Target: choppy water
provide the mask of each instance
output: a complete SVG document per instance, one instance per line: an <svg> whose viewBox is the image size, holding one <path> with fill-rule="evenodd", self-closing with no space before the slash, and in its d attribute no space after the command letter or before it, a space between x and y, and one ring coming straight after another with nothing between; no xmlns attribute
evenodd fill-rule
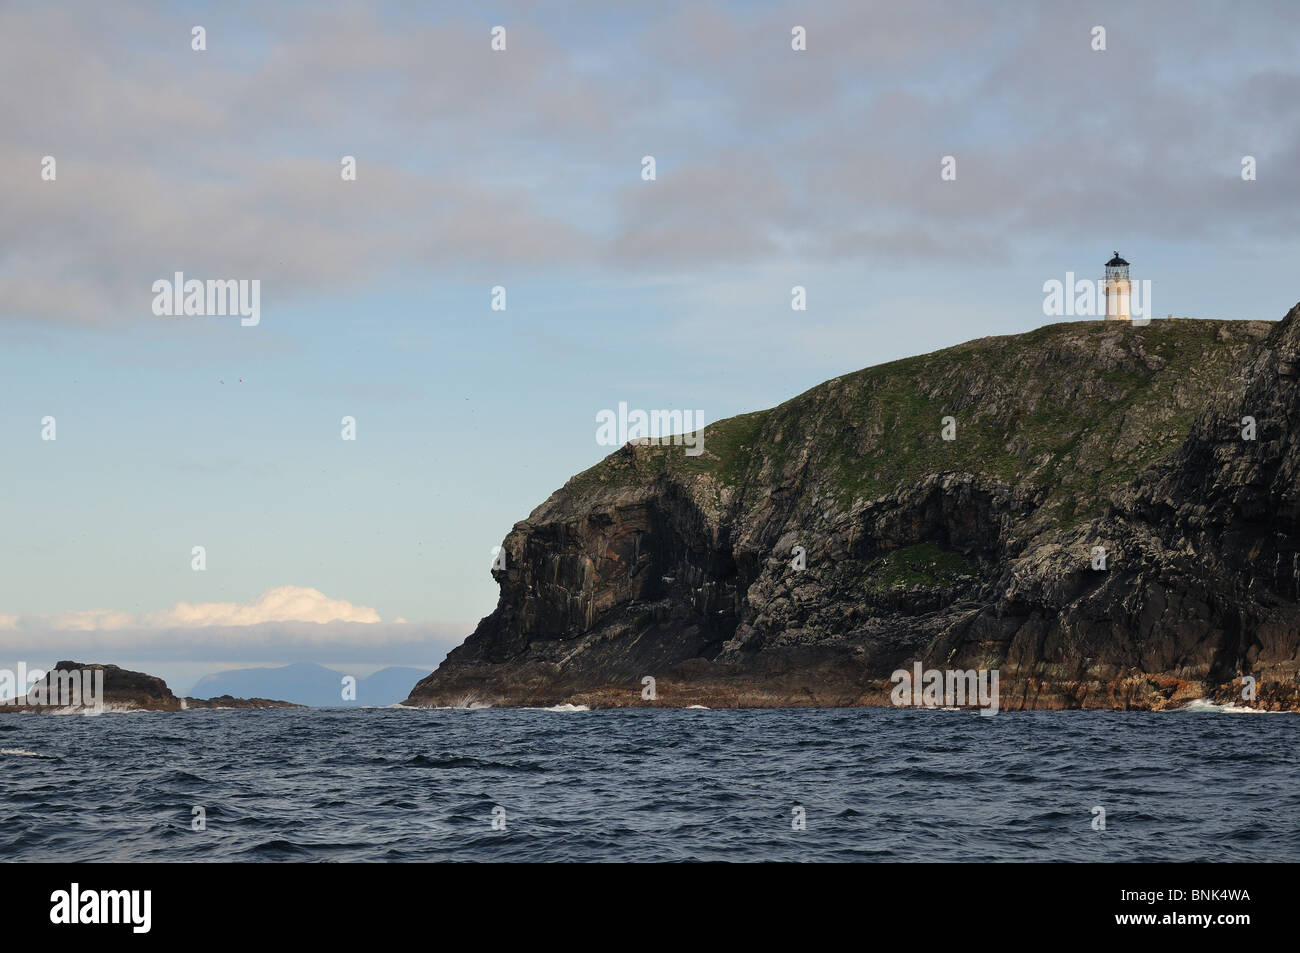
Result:
<svg viewBox="0 0 1300 953"><path fill-rule="evenodd" d="M581 711L339 709L79 716L0 716L0 860L269 860L388 861L427 860L1095 860L1128 861L1300 860L1300 716L1287 714L1042 712L1000 714L882 709L746 711L661 710ZM207 830L192 831L193 806L205 808ZM1105 808L1106 831L1093 831L1093 806ZM494 808L504 808L506 830L492 830ZM792 829L797 806L806 812L806 830Z"/></svg>

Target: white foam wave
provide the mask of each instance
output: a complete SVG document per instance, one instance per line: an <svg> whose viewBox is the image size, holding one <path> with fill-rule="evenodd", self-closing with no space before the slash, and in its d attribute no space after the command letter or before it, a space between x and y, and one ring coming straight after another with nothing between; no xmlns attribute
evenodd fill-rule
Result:
<svg viewBox="0 0 1300 953"><path fill-rule="evenodd" d="M166 712L144 709L132 705L114 704L110 703L104 705L99 709L93 707L69 706L46 709L42 713L60 716L76 716L95 717L106 714L127 715L138 715L165 714Z"/></svg>
<svg viewBox="0 0 1300 953"><path fill-rule="evenodd" d="M1208 712L1232 714L1293 714L1293 712L1283 711L1274 711L1233 704L1220 704L1204 698L1194 700L1186 705L1174 710L1179 712L1196 713L1204 713Z"/></svg>
<svg viewBox="0 0 1300 953"><path fill-rule="evenodd" d="M413 711L475 711L489 709L493 707L489 704L477 702L465 702L452 705L444 705L440 706L434 705L404 706L400 704L392 706L384 706L391 708L406 708Z"/></svg>

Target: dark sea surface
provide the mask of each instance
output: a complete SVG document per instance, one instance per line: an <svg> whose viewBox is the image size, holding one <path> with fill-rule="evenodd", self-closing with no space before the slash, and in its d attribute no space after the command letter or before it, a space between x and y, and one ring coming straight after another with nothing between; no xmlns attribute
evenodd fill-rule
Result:
<svg viewBox="0 0 1300 953"><path fill-rule="evenodd" d="M0 861L502 861L1300 861L1300 715L1190 711L1158 713L1038 712L983 717L973 712L882 709L784 710L619 710L615 711L319 709L82 716L0 715ZM192 831L193 807L206 811L206 831ZM1105 831L1093 830L1094 806L1105 808ZM492 830L494 809L504 809L505 830ZM805 809L806 830L792 829L798 807Z"/></svg>

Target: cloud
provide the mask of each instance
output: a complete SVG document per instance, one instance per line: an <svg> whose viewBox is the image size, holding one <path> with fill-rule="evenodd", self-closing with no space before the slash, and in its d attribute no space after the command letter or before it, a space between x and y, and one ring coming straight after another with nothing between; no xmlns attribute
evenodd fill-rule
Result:
<svg viewBox="0 0 1300 953"><path fill-rule="evenodd" d="M53 660L62 659L122 664L143 659L182 662L262 662L279 664L296 661L339 662L374 664L401 664L440 659L473 629L472 623L397 624L393 623L266 623L253 626L143 629L139 628L88 630L18 629L0 630L0 658Z"/></svg>
<svg viewBox="0 0 1300 953"><path fill-rule="evenodd" d="M91 3L0 8L0 167L6 170L5 214L0 221L0 318L100 324L150 320L151 281L172 274L263 279L264 311L342 289L379 287L397 272L473 277L574 267L638 274L648 266L703 269L834 261L847 269L897 260L958 262L1115 230L1171 242L1243 236L1287 245L1300 223L1296 175L1300 133L1287 118L1300 85L1287 6L1262 6L1236 18L1207 3L1096 4L1086 21L1067 7L923 2L882 6L839 0L808 7L738 11L723 2L668 4L651 15L573 4L505 6L509 51L490 51L487 21L442 9L364 8L326 1L274 9L235 3L207 14L208 51L189 50L190 20L163 7L122 11ZM39 159L50 153L60 162L57 183L38 179ZM1247 153L1260 161L1259 179L1245 186L1237 173ZM358 179L344 184L337 165L344 154L358 157ZM1106 52L1091 49L1092 22L1110 24ZM793 21L808 27L808 51L788 48ZM657 156L658 181L639 181L643 154ZM939 180L940 156L958 159L958 180Z"/></svg>
<svg viewBox="0 0 1300 953"><path fill-rule="evenodd" d="M42 616L0 616L0 628L70 631L96 631L147 628L194 628L210 626L252 626L272 622L329 623L333 622L378 623L382 620L377 610L330 598L316 589L285 585L267 590L249 603L176 603L172 608L137 614L108 609L77 610ZM7 627L3 624L5 619L14 620Z"/></svg>
<svg viewBox="0 0 1300 953"><path fill-rule="evenodd" d="M250 604L223 603L177 604L167 611L148 614L145 625L157 627L245 626L271 622L306 622L317 623L342 622L377 623L381 621L378 611L372 608L354 606L349 602L331 599L315 589L290 586L280 586L266 591Z"/></svg>
<svg viewBox="0 0 1300 953"><path fill-rule="evenodd" d="M114 662L136 658L199 660L283 660L398 661L441 654L458 643L473 627L464 623L383 623L377 610L332 598L312 588L285 586L270 589L248 603L176 603L172 608L137 614L113 609L80 610L46 615L0 615L0 653L16 657L30 655L86 658Z"/></svg>

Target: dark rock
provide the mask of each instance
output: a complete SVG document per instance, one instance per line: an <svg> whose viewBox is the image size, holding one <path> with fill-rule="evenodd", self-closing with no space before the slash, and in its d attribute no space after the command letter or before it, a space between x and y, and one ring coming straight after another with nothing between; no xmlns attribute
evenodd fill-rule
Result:
<svg viewBox="0 0 1300 953"><path fill-rule="evenodd" d="M199 699L187 696L184 700L186 709L258 708L300 708L304 706L290 702L258 698L236 698L229 695L222 695L207 699Z"/></svg>
<svg viewBox="0 0 1300 953"><path fill-rule="evenodd" d="M63 707L90 708L93 680L102 672L103 706L109 710L181 711L187 708L237 708L300 707L287 702L258 699L236 699L229 696L205 700L187 698L183 700L174 695L162 679L142 673L123 669L115 665L59 661L36 685L30 695L0 706L0 712L48 712L59 706L46 703L33 703L33 696L51 699L58 697L67 698L65 685L70 674L76 672L89 672L92 682L86 685L84 677L78 680L78 688L85 683L87 692L81 695L78 704Z"/></svg>
<svg viewBox="0 0 1300 953"><path fill-rule="evenodd" d="M1299 305L1281 323L1162 320L1142 328L1096 321L1054 325L1023 335L982 340L834 379L778 407L709 425L700 458L685 458L681 447L625 446L557 491L506 537L499 605L435 672L417 684L406 704L591 705L839 705L888 703L890 672L921 660L926 667L1000 670L1002 708L1164 708L1200 697L1239 702L1242 676L1259 681L1259 707L1300 709L1300 548L1300 400L1286 366L1300 350ZM940 418L957 418L958 440L941 440ZM1258 440L1240 439L1244 415L1257 419ZM793 546L805 547L807 569L791 568ZM1107 569L1092 569L1092 550L1106 548ZM642 698L644 676L656 678L656 700Z"/></svg>

